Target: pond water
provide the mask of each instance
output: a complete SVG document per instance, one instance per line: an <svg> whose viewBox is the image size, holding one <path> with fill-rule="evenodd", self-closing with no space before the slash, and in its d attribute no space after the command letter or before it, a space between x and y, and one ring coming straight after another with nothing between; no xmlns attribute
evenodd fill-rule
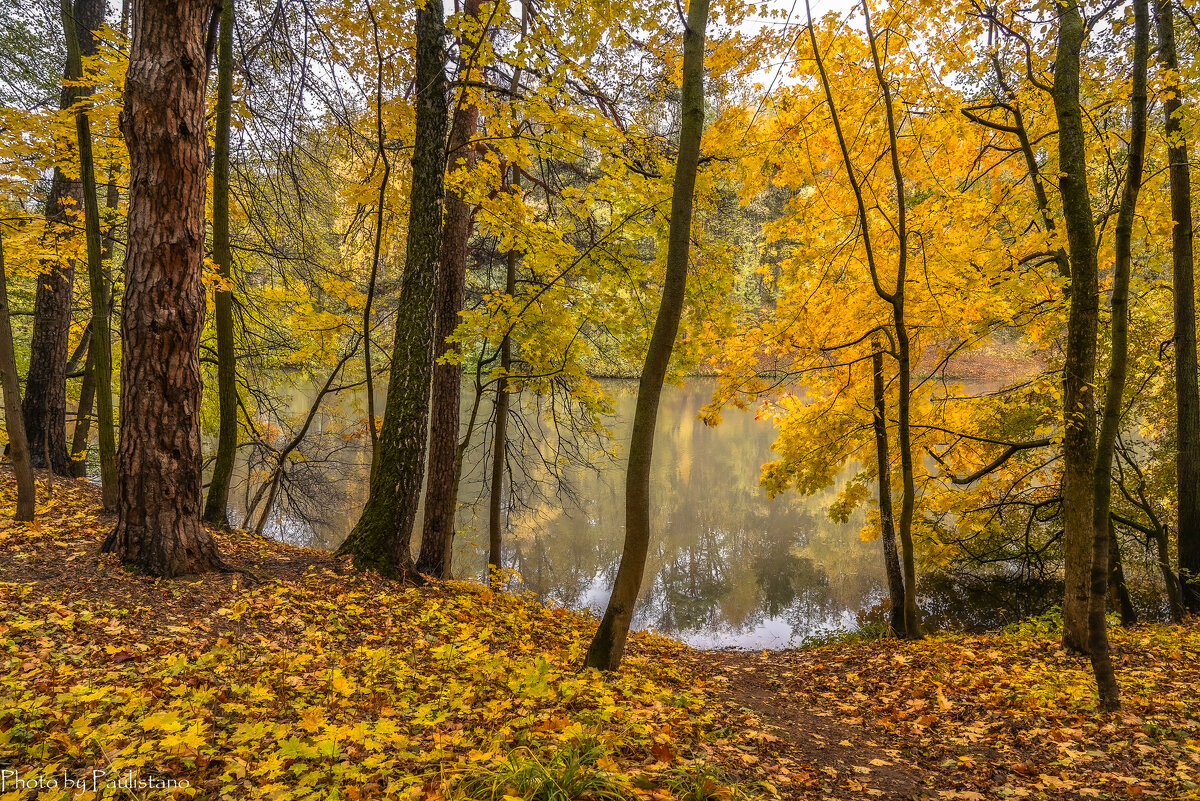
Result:
<svg viewBox="0 0 1200 801"><path fill-rule="evenodd" d="M694 379L664 389L657 432L652 488L653 524L648 567L634 624L676 637L698 647L783 648L829 630L857 628L861 613L884 598L885 585L880 544L861 540L862 513L843 524L834 523L825 514L839 487L805 498L792 492L770 500L757 483L761 465L772 458L773 424L748 412L730 411L719 426L707 427L696 416L714 389L710 380ZM622 547L624 522L623 458L595 453L590 466L576 464L559 467L567 492L555 492L535 452L540 436L532 431L521 445L527 478L506 499L507 527L503 563L520 574L524 588L548 603L599 613L604 608ZM370 454L364 441L343 436L335 427L360 411L361 399L342 399L314 421L315 434L341 444L327 447L331 461L296 477L291 512L281 503L264 528L267 534L299 545L335 549L351 530L366 494ZM487 546L486 447L469 452L460 495L459 534L455 541L453 567L456 577L479 579L484 573ZM618 451L624 450L635 400L636 382L615 380L606 387L614 394L616 413L609 423ZM236 514L243 514L245 486L231 492ZM298 411L312 398L298 392ZM541 481L542 493L530 491L529 481ZM464 419L471 400L464 396ZM490 413L484 403L480 419Z"/></svg>

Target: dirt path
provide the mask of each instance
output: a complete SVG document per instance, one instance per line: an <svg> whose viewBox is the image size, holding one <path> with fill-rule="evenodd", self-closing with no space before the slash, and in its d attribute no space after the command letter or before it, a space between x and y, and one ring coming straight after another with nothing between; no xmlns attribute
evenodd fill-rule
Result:
<svg viewBox="0 0 1200 801"><path fill-rule="evenodd" d="M753 653L734 651L696 652L693 668L725 679L723 698L729 727L751 730L755 749L743 755L743 778L753 781L753 775L765 772L782 799L831 799L852 798L919 799L937 797L921 784L922 770L884 733L876 730L860 715L847 720L838 714L835 705L787 670L787 663L801 655Z"/></svg>

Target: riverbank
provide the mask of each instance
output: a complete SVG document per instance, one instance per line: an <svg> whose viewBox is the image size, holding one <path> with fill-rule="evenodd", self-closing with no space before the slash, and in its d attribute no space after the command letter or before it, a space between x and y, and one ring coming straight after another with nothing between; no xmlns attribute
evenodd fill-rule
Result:
<svg viewBox="0 0 1200 801"><path fill-rule="evenodd" d="M697 651L657 635L634 634L622 673L612 678L578 668L595 620L466 582L407 589L355 571L331 553L291 547L238 532L216 533L223 555L239 572L162 581L135 575L95 551L112 521L99 512L95 488L67 480L39 481L39 520L28 527L11 523L12 474L0 470L0 765L9 781L92 781L76 798L98 797L106 782L147 781L128 797L323 799L549 798L552 785L574 798L730 799L741 796L795 798L1200 798L1195 783L1200 766L1200 626L1146 626L1113 635L1126 706L1117 716L1095 715L1087 663L1058 650L1053 632L1034 624L1006 635L935 637L920 643L834 644L811 650L754 653ZM35 792L7 787L0 798L35 798Z"/></svg>

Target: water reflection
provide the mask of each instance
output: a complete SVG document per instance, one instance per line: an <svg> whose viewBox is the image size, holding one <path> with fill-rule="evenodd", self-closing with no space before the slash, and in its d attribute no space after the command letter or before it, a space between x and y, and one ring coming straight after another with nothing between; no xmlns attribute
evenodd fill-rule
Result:
<svg viewBox="0 0 1200 801"><path fill-rule="evenodd" d="M773 425L742 412L730 412L719 427L708 428L695 415L711 396L712 382L692 379L683 387L665 387L657 432L652 489L653 533L646 580L633 625L658 630L702 647L780 648L833 628L855 628L859 612L880 602L885 587L879 544L858 538L864 521L857 514L844 524L833 523L825 513L839 488L806 498L792 493L769 501L758 485L759 467L772 456ZM575 609L603 610L624 539L623 464L598 455L595 469L568 467L564 474L581 503L570 505L553 496L521 504L509 499L505 565L519 571L525 586L543 600ZM369 460L364 442L347 448L343 440L333 471L340 497L324 496L318 520L271 516L264 532L294 544L334 549L349 532L365 499ZM458 577L481 578L486 560L487 510L482 447L470 454L464 478L453 569ZM613 382L617 410L611 425L618 444L626 441L635 399L634 382ZM342 399L342 408L331 408L317 426L336 426L360 399ZM232 494L242 500L244 488Z"/></svg>

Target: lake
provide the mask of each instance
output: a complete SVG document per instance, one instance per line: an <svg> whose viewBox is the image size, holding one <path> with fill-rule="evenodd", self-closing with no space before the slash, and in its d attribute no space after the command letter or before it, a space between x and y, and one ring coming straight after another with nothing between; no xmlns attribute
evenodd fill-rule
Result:
<svg viewBox="0 0 1200 801"><path fill-rule="evenodd" d="M719 426L708 427L696 417L713 392L712 380L689 379L685 386L665 386L656 435L652 497L654 514L648 567L634 626L659 631L699 647L784 648L829 630L857 628L861 612L875 606L886 594L880 544L861 540L862 513L843 524L834 523L825 514L839 487L805 498L792 492L770 500L757 483L761 465L772 458L773 424L750 413L730 409ZM548 603L600 613L604 608L622 547L624 523L623 458L595 453L591 466L570 465L560 470L565 491L556 491L536 454L540 436L531 431L512 460L524 463L516 493L506 493L507 527L503 563L520 574L524 588ZM361 419L361 398L341 398L313 421L319 456L300 462L264 532L297 545L333 549L347 536L366 497L369 462L368 443L337 428L347 419ZM486 448L476 447L467 455L453 564L455 577L479 579L484 575L487 550ZM635 401L636 381L609 381L605 387L615 395L615 414L609 423L617 448L623 454ZM235 517L244 514L246 465L230 497ZM297 391L295 411L302 414L312 394Z"/></svg>

